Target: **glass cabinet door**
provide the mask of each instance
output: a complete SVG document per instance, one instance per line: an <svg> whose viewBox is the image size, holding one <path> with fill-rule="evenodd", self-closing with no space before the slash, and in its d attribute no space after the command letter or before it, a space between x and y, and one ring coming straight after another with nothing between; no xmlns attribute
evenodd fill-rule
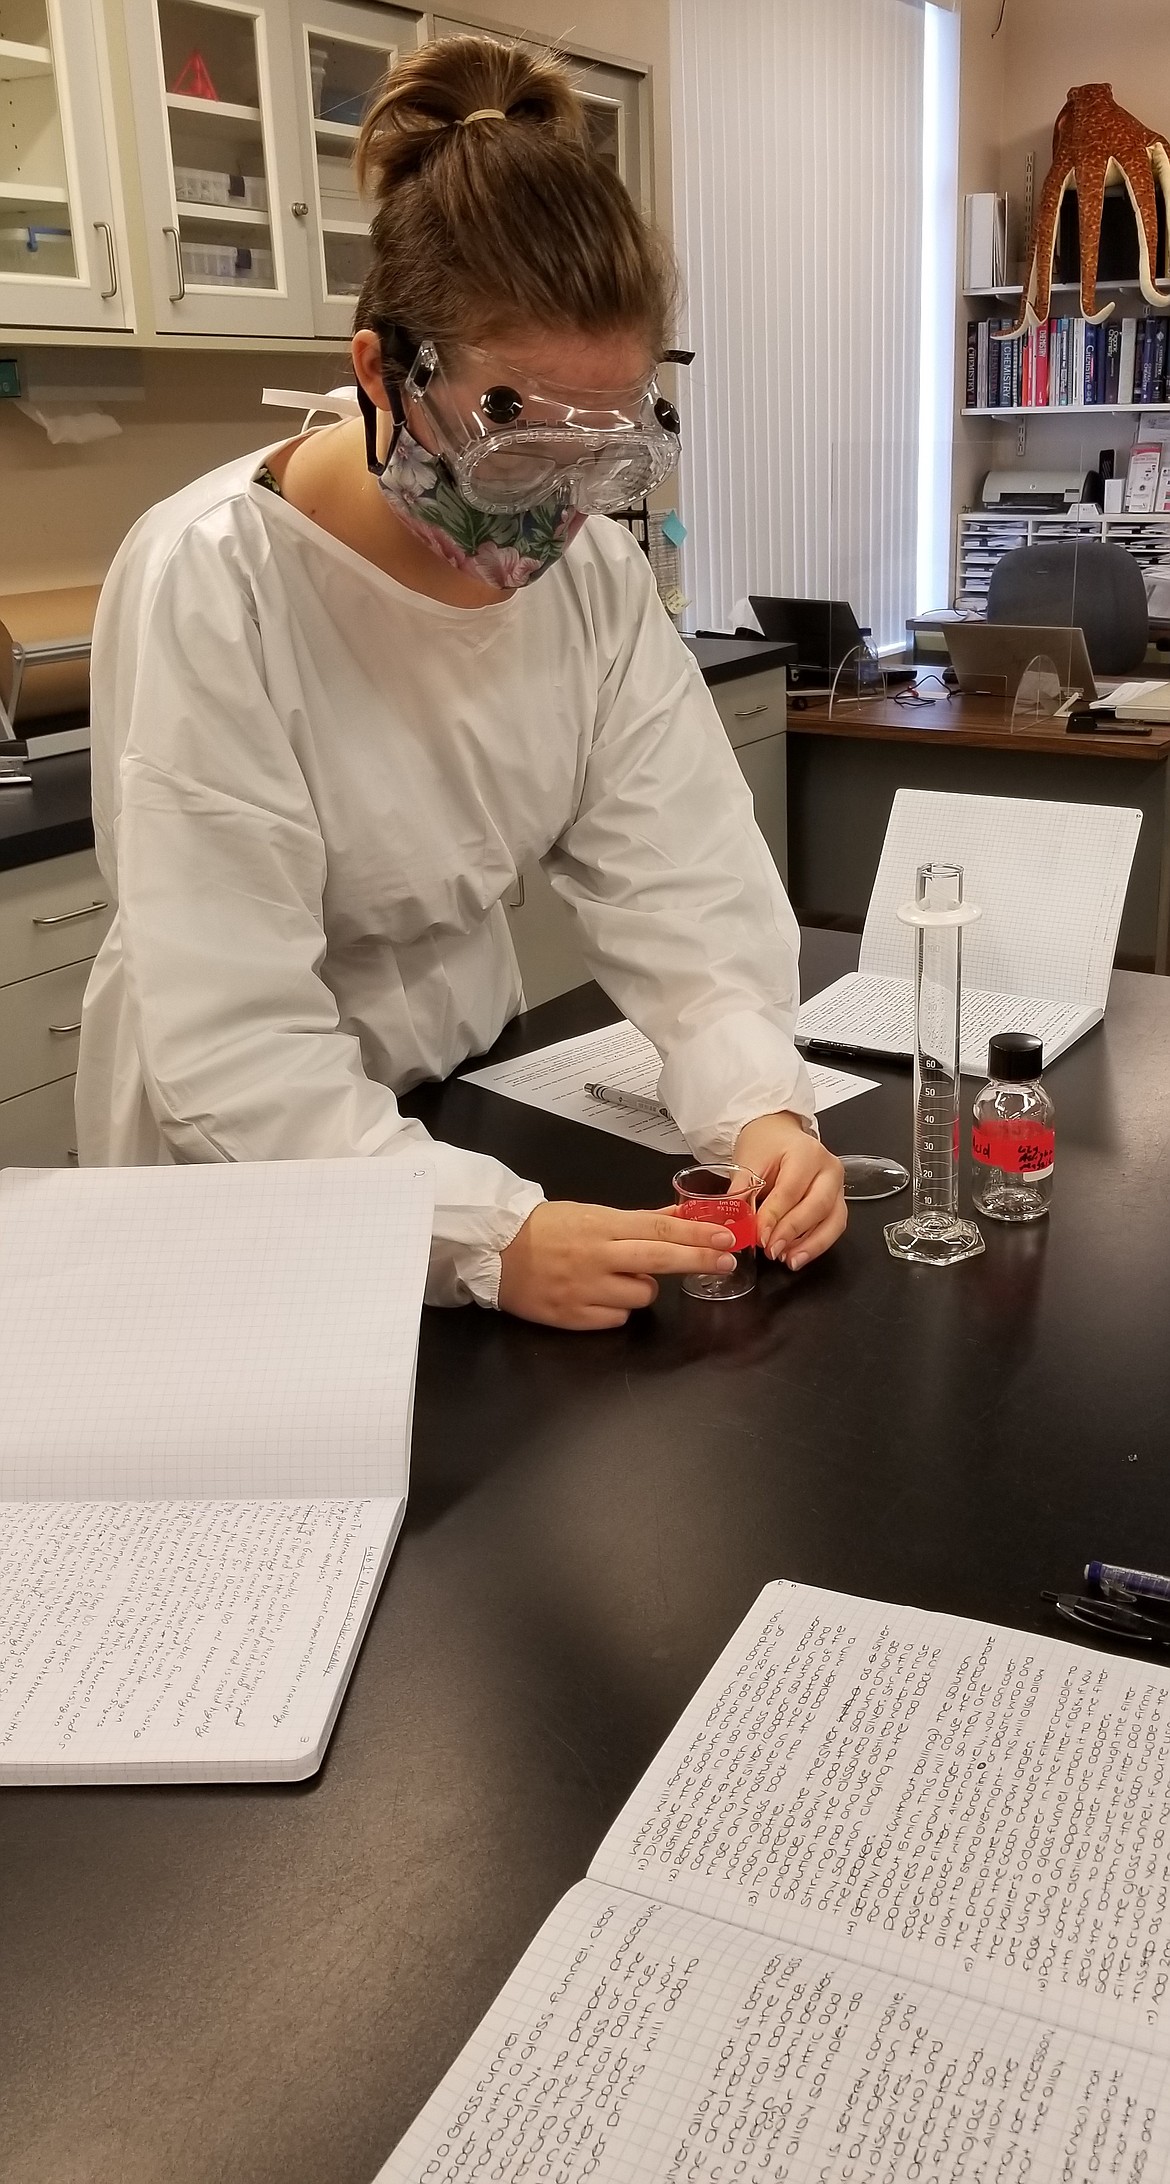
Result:
<svg viewBox="0 0 1170 2184"><path fill-rule="evenodd" d="M97 95L97 61L92 16L77 0L31 0L0 0L0 326L122 327L128 322L119 267L101 110Z"/></svg>
<svg viewBox="0 0 1170 2184"><path fill-rule="evenodd" d="M371 208L360 203L352 164L361 121L384 75L400 53L416 47L420 18L403 10L342 0L290 0L298 103L315 218L311 241L314 324L317 334L346 337L352 326L354 308L370 262L369 223Z"/></svg>
<svg viewBox="0 0 1170 2184"><path fill-rule="evenodd" d="M150 15L151 56L142 37L130 57L155 112L144 114L140 144L157 323L167 331L306 335L312 331L300 164L291 128L292 91L287 12L282 0L142 0Z"/></svg>

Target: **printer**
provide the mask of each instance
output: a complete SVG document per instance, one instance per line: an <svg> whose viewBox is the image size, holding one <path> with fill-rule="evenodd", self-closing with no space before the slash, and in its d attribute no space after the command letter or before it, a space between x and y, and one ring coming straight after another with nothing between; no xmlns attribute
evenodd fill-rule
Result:
<svg viewBox="0 0 1170 2184"><path fill-rule="evenodd" d="M1014 468L1010 470L993 470L988 473L982 489L982 503L985 508L1006 512L1049 513L1070 513L1086 505L1100 511L1103 496L1099 471L1023 469Z"/></svg>

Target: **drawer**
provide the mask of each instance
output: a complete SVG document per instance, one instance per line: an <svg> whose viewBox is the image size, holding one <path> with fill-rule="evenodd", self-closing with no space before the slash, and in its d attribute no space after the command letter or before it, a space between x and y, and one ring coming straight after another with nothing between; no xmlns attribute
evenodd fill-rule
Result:
<svg viewBox="0 0 1170 2184"><path fill-rule="evenodd" d="M76 961L93 959L114 914L93 852L87 850L0 873L0 987Z"/></svg>
<svg viewBox="0 0 1170 2184"><path fill-rule="evenodd" d="M77 1141L74 1111L74 1079L72 1075L0 1102L0 1166L75 1166Z"/></svg>
<svg viewBox="0 0 1170 2184"><path fill-rule="evenodd" d="M53 1082L76 1069L82 999L92 964L86 960L0 989L0 1101Z"/></svg>
<svg viewBox="0 0 1170 2184"><path fill-rule="evenodd" d="M714 685L710 692L733 747L738 748L784 731L786 724L786 678L784 668L775 668Z"/></svg>

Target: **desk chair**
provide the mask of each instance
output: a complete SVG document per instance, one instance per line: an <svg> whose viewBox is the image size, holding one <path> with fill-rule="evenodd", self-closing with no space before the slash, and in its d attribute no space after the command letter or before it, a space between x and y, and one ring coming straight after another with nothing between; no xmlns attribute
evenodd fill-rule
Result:
<svg viewBox="0 0 1170 2184"><path fill-rule="evenodd" d="M987 603L987 620L1008 624L1082 628L1095 675L1125 676L1141 663L1149 642L1149 616L1141 570L1136 560L1121 545L1068 539L1026 546L1005 553L992 571Z"/></svg>

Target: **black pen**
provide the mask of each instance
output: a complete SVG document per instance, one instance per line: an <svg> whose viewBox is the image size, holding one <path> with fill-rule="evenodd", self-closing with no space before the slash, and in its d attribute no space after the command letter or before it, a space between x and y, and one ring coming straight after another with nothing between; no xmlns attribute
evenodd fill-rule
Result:
<svg viewBox="0 0 1170 2184"><path fill-rule="evenodd" d="M866 1051L849 1045L813 1037L807 1037L797 1033L797 1042L806 1053L855 1060L862 1059Z"/></svg>
<svg viewBox="0 0 1170 2184"><path fill-rule="evenodd" d="M1135 1641L1163 1647L1170 1647L1170 1624L1141 1613L1113 1599L1043 1591L1040 1600L1054 1606L1065 1619L1108 1636L1122 1637Z"/></svg>

